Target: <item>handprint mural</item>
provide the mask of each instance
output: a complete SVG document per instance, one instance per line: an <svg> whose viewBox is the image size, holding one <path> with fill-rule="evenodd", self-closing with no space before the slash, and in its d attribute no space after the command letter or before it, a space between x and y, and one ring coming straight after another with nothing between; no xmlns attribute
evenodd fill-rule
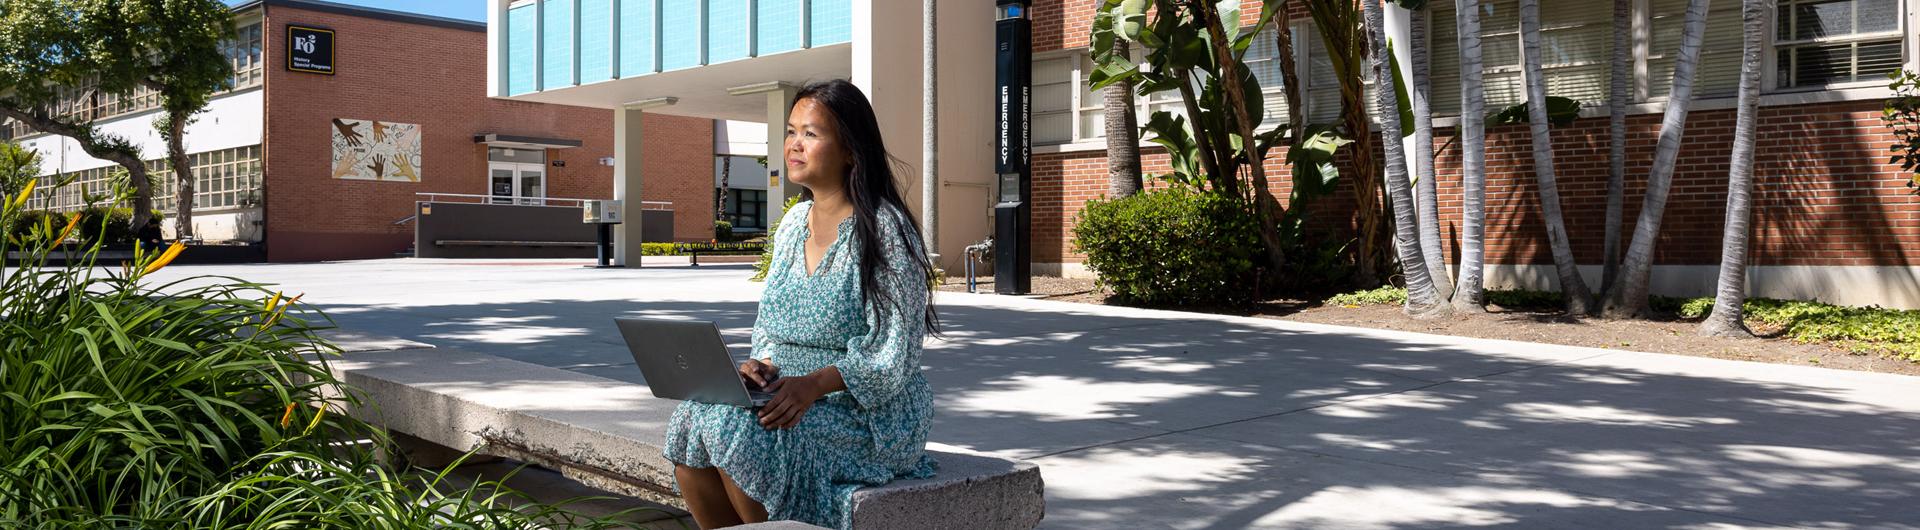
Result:
<svg viewBox="0 0 1920 530"><path fill-rule="evenodd" d="M344 179L416 182L420 180L421 142L420 125L377 121L335 118L331 121L333 174L335 178Z"/></svg>

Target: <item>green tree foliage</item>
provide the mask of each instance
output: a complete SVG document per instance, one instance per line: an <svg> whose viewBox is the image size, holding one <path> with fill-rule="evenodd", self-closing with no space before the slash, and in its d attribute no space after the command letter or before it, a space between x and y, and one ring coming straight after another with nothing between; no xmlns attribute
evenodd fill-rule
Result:
<svg viewBox="0 0 1920 530"><path fill-rule="evenodd" d="M1885 103L1884 119L1893 131L1895 138L1889 163L1898 165L1910 175L1908 185L1920 193L1920 75L1910 71L1902 70L1889 74L1892 81L1890 87L1896 94Z"/></svg>
<svg viewBox="0 0 1920 530"><path fill-rule="evenodd" d="M1251 299L1255 261L1260 257L1257 220L1243 198L1179 188L1148 191L1121 199L1088 201L1073 230L1076 250L1087 255L1087 266L1098 275L1102 284L1112 288L1120 302L1161 305L1241 303Z"/></svg>
<svg viewBox="0 0 1920 530"><path fill-rule="evenodd" d="M140 213L130 220L131 227L145 224L153 193L138 148L126 139L96 130L92 121L102 116L57 114L54 110L64 91L84 89L106 94L129 95L142 86L160 93L165 116L163 134L169 142L169 160L183 179L191 176L180 137L190 116L204 107L211 95L231 79L231 65L220 49L220 40L233 32L228 7L216 0L0 0L0 66L0 114L20 121L40 131L74 138L86 154L124 166L134 186L132 209Z"/></svg>
<svg viewBox="0 0 1920 530"><path fill-rule="evenodd" d="M0 143L0 196L13 197L20 193L28 182L38 176L41 169L41 157L37 151L25 148L14 142Z"/></svg>

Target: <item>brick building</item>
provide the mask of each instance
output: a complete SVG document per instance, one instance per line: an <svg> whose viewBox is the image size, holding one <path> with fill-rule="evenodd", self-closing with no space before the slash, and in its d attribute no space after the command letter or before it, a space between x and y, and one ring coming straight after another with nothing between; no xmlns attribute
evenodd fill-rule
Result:
<svg viewBox="0 0 1920 530"><path fill-rule="evenodd" d="M794 87L829 77L847 77L872 98L887 147L904 163L902 188L916 214L924 217L923 189L936 185L937 226L928 231L944 267L958 271L962 246L992 235L993 27L995 14L986 3L939 3L937 145L923 145L921 12L918 3L886 0L489 0L489 89L496 98L616 109L616 124L653 113L779 124ZM1767 43L1752 278L1756 296L1822 299L1841 303L1920 307L1920 231L1920 203L1887 159L1892 136L1878 117L1888 71L1920 65L1920 39L1913 38L1918 0L1782 0ZM1107 189L1102 101L1088 89L1088 31L1099 0L1034 0L1026 15L1032 23L1033 270L1038 274L1087 275L1070 242L1080 207ZM1706 295L1716 276L1740 47L1739 2L1713 2L1697 85L1653 273L1656 294ZM1542 7L1549 93L1582 101L1582 120L1553 132L1565 213L1575 250L1594 284L1599 278L1607 150L1606 106L1612 42L1611 1L1545 0ZM1555 284L1536 202L1528 133L1512 126L1489 130L1487 273L1492 287L1553 288ZM1676 57L1686 0L1633 1L1631 124L1626 217L1636 216ZM1256 40L1245 58L1267 92L1264 130L1297 118L1310 123L1337 122L1342 98L1319 35L1299 3L1289 15L1295 56L1279 57L1275 30ZM1522 102L1517 0L1479 0L1489 111ZM1432 55L1432 97L1440 146L1451 145L1460 106L1453 2L1429 2L1435 22L1428 41L1396 49L1426 48ZM1436 161L1448 250L1458 244L1460 152L1448 146ZM1338 240L1353 233L1351 181L1344 190L1315 205L1314 228ZM1280 61L1290 61L1304 79L1302 109L1288 109L1280 92ZM1181 111L1176 93L1143 95L1135 112ZM1408 12L1389 8L1387 28L1395 42L1411 42ZM767 196L768 219L778 219L778 199L799 190L790 184L771 187ZM1145 143L1146 172L1167 173L1166 156ZM937 179L920 174L924 148L936 148ZM1241 24L1257 24L1261 2L1245 0ZM1283 153L1271 153L1268 174L1284 174ZM780 145L782 132L774 125L763 145ZM646 170L632 166L615 172L636 179ZM1289 179L1279 178L1273 191L1285 198ZM616 156L621 167L640 160Z"/></svg>
<svg viewBox="0 0 1920 530"><path fill-rule="evenodd" d="M1880 116L1888 71L1920 68L1920 38L1915 38L1917 1L1909 0L1846 0L1835 2L1782 1L1768 36L1757 160L1750 284L1757 296L1920 308L1920 202L1896 167L1887 163L1893 136ZM1075 216L1086 202L1107 190L1103 116L1099 95L1086 90L1088 31L1098 1L1036 0L1034 4L1034 270L1070 275L1087 274L1070 242ZM1740 55L1740 3L1713 2L1692 106L1655 255L1654 291L1670 295L1710 295L1717 273ZM1560 192L1573 249L1591 286L1599 283L1608 164L1607 67L1611 44L1611 2L1546 0L1542 7L1549 93L1582 101L1582 120L1552 132ZM1531 139L1524 125L1489 128L1487 146L1487 271L1490 287L1556 287L1532 169ZM1638 213L1676 55L1685 0L1648 0L1634 3L1639 44L1632 52L1636 76L1630 111L1625 240ZM1458 244L1461 157L1455 141L1459 96L1452 2L1433 2L1432 74L1436 129L1436 162L1444 238L1450 262ZM1341 104L1313 25L1298 10L1292 16L1296 68L1307 80L1304 109L1285 109L1272 40L1254 44L1247 60L1268 92L1267 127L1303 114L1309 122L1335 122ZM1524 102L1516 1L1481 1L1488 112ZM1335 233L1352 233L1350 182L1340 194L1322 200L1314 220ZM1146 173L1167 173L1167 158L1156 148L1146 148L1142 157ZM1170 95L1141 98L1142 116L1178 100ZM1407 42L1406 14L1389 12L1389 28ZM1255 24L1260 2L1247 1L1242 23ZM1268 159L1269 176L1285 169L1277 152ZM1287 197L1285 178L1274 180L1276 196Z"/></svg>
<svg viewBox="0 0 1920 530"><path fill-rule="evenodd" d="M613 169L601 161L613 155L612 113L600 109L488 98L485 24L323 2L300 0L256 0L233 7L239 36L227 46L237 74L232 88L218 95L187 132L187 149L196 159L195 233L201 239L260 244L270 262L391 257L411 246L414 203L429 193L453 200L530 204L559 199L611 199ZM713 236L714 121L658 115L647 117L646 168L652 179L643 199L674 210L674 240L705 240ZM113 165L84 155L70 140L11 126L14 139L42 152L47 185L60 176L77 174L77 184L34 198L33 207L67 210L85 202L85 194L103 192ZM158 99L143 91L126 98L98 97L72 105L71 112L93 112L100 127L134 141L157 169L165 148L151 126ZM290 27L331 31L331 74L297 70L290 66ZM173 191L170 177L160 173L155 206L171 216ZM368 147L359 159L335 144L342 142Z"/></svg>

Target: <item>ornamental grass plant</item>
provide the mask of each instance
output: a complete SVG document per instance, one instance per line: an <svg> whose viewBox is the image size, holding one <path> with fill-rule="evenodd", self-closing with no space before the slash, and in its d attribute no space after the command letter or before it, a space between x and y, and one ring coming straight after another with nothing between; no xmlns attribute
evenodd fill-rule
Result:
<svg viewBox="0 0 1920 530"><path fill-rule="evenodd" d="M293 296L233 277L199 276L161 283L148 279L187 248L138 249L134 261L96 266L100 247L94 245L76 267L47 267L48 250L68 239L100 240L109 228L101 216L90 224L77 215L54 214L57 221L0 240L0 256L13 249L29 255L0 269L0 441L0 529L138 528L149 529L307 528L400 529L427 528L600 528L626 526L610 518L581 517L560 505L543 504L493 481L452 488L446 469L421 473L383 463L391 444L379 430L342 412L361 403L360 393L340 382L324 364L341 350L315 333L332 323ZM5 199L2 227L19 216L28 191Z"/></svg>

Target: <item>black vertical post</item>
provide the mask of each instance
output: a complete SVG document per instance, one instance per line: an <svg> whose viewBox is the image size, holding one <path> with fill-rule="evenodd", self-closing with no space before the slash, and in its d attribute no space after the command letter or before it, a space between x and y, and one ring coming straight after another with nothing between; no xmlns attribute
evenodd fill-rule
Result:
<svg viewBox="0 0 1920 530"><path fill-rule="evenodd" d="M612 252L611 235L611 223L596 223L597 244L596 249L597 267L604 268L609 267Z"/></svg>
<svg viewBox="0 0 1920 530"><path fill-rule="evenodd" d="M1031 200L1029 130L1031 70L1030 22L1028 16L1028 0L996 0L996 138L995 171L998 177L998 198L995 207L995 292L999 294L1025 294L1031 291Z"/></svg>

